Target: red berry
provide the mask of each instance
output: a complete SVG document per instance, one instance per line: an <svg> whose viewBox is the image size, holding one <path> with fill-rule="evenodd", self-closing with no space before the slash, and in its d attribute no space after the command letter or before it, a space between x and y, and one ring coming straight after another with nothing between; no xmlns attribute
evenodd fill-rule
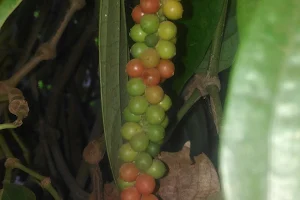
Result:
<svg viewBox="0 0 300 200"><path fill-rule="evenodd" d="M157 68L147 68L149 69L145 69L142 76L143 79L145 84L148 86L152 86L157 85L160 83L160 74Z"/></svg>
<svg viewBox="0 0 300 200"><path fill-rule="evenodd" d="M126 66L126 72L128 75L129 76L133 78L140 77L142 76L144 69L144 67L142 61L139 59L133 59L129 61Z"/></svg>
<svg viewBox="0 0 300 200"><path fill-rule="evenodd" d="M141 8L140 5L137 5L137 7L136 5L132 11L131 15L135 23L139 24L142 16L144 15L144 13Z"/></svg>
<svg viewBox="0 0 300 200"><path fill-rule="evenodd" d="M157 67L160 73L161 78L166 79L167 79L173 76L174 75L175 67L172 61L163 59L161 59Z"/></svg>
<svg viewBox="0 0 300 200"><path fill-rule="evenodd" d="M140 0L140 5L143 12L147 14L151 14L155 13L159 10L160 6L160 0Z"/></svg>

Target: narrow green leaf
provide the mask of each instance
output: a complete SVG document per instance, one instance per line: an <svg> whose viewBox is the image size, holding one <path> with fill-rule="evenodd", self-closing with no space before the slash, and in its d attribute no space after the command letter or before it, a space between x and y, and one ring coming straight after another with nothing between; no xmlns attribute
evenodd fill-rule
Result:
<svg viewBox="0 0 300 200"><path fill-rule="evenodd" d="M118 156L118 150L122 143L122 139L120 135L121 121L121 112L127 103L127 98L125 86L126 86L127 76L125 72L125 67L128 60L127 37L125 14L124 0L100 0L99 41L100 77L101 91L101 101L105 136L108 156L115 180L116 180L120 163Z"/></svg>
<svg viewBox="0 0 300 200"><path fill-rule="evenodd" d="M6 20L9 16L22 1L23 0L0 0L0 29L1 31L1 27L2 27Z"/></svg>
<svg viewBox="0 0 300 200"><path fill-rule="evenodd" d="M221 155L220 162L225 199L230 200L298 200L300 196L300 156L300 102L300 28L299 24L300 14L300 0L262 0L242 39L231 79L229 93L226 101L224 126L221 136Z"/></svg>
<svg viewBox="0 0 300 200"><path fill-rule="evenodd" d="M177 65L176 72L176 78L174 82L174 89L179 93L188 79L194 74L199 65L203 59L208 48L212 38L221 13L222 5L223 0L188 0L186 1L182 1L184 9L184 18L177 22L179 31L178 37L177 50L177 57L179 58L183 55L183 63Z"/></svg>
<svg viewBox="0 0 300 200"><path fill-rule="evenodd" d="M255 15L254 14L256 10L257 6L258 7L262 0L237 0L237 7L238 13L237 11L238 23L238 28L241 36L242 35L243 35L247 26L248 26L251 21Z"/></svg>
<svg viewBox="0 0 300 200"><path fill-rule="evenodd" d="M36 200L36 196L35 195L32 191L25 187L21 185L12 184L8 183L6 183L0 194L0 199L3 200Z"/></svg>

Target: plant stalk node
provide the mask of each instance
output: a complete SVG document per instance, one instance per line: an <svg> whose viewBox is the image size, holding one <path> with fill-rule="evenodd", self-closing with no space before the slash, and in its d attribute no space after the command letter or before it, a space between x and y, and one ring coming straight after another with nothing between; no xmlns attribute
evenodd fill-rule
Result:
<svg viewBox="0 0 300 200"><path fill-rule="evenodd" d="M36 53L36 55L42 58L42 60L50 60L56 57L56 50L50 43L46 42L46 43L41 44L38 49Z"/></svg>
<svg viewBox="0 0 300 200"><path fill-rule="evenodd" d="M19 159L15 158L7 158L4 165L5 165L6 168L11 168L12 169L17 167L15 166L19 163L20 163Z"/></svg>
<svg viewBox="0 0 300 200"><path fill-rule="evenodd" d="M46 188L50 186L51 184L51 179L48 177L44 178L40 183L40 184L42 188Z"/></svg>

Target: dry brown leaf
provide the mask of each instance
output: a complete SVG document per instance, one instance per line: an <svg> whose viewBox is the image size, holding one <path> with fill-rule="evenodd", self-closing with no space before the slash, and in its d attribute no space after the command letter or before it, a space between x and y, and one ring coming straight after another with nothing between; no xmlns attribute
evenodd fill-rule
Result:
<svg viewBox="0 0 300 200"><path fill-rule="evenodd" d="M163 161L168 165L169 169L168 175L160 180L160 188L158 193L163 200L206 200L210 195L219 191L220 187L218 176L215 169L213 165L209 159L205 154L201 154L194 158L196 163L192 164L190 157L190 148L184 146L182 150L178 152L174 153L162 152L159 158Z"/></svg>

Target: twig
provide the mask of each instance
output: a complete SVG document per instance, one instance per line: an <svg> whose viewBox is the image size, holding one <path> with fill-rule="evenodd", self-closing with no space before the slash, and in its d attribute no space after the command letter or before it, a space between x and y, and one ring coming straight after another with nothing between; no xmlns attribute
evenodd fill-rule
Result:
<svg viewBox="0 0 300 200"><path fill-rule="evenodd" d="M27 148L24 143L15 132L13 129L9 129L10 132L20 147L23 153L23 155L28 165L29 163L30 165L30 152Z"/></svg>
<svg viewBox="0 0 300 200"><path fill-rule="evenodd" d="M18 127L20 126L14 123L3 123L5 124L0 124L0 130L7 129L13 129Z"/></svg>
<svg viewBox="0 0 300 200"><path fill-rule="evenodd" d="M40 185L44 188L52 195L55 200L61 200L61 199L56 191L52 186L50 178L43 176L36 172L32 170L20 163L18 159L14 158L8 158L5 163L6 170L7 169L18 169L23 171L24 172L25 172L34 178L40 181Z"/></svg>
<svg viewBox="0 0 300 200"><path fill-rule="evenodd" d="M214 36L212 43L212 48L209 62L208 71L206 74L196 74L194 78L191 82L190 89L185 93L189 93L185 97L186 101L185 102L178 112L176 117L176 121L169 131L169 132L173 132L178 124L190 109L200 98L209 94L211 103L213 118L214 116L214 121L218 134L219 132L222 115L222 106L219 95L220 84L218 76L219 59L221 50L222 40L228 4L228 0L224 0L221 14ZM171 136L171 133L165 137L164 144L168 141Z"/></svg>
<svg viewBox="0 0 300 200"><path fill-rule="evenodd" d="M14 156L10 149L9 148L7 144L5 139L1 133L0 135L0 145L1 149L3 152L6 158L13 158ZM12 170L7 168L5 171L5 174L3 183L9 183L11 182L12 174Z"/></svg>
<svg viewBox="0 0 300 200"><path fill-rule="evenodd" d="M58 176L59 176L52 157L51 152L46 139L45 132L45 123L41 116L39 118L40 120L39 125L40 139L39 139L41 143L40 145L41 145L45 154L47 162L50 172L50 174L54 177L58 178Z"/></svg>
<svg viewBox="0 0 300 200"><path fill-rule="evenodd" d="M23 155L25 159L28 164L30 163L30 151L29 151L24 143L15 132L13 129L9 129L9 131L12 135L20 147L23 153ZM5 121L8 121L9 119L7 110L5 113L4 111L4 115Z"/></svg>
<svg viewBox="0 0 300 200"><path fill-rule="evenodd" d="M40 12L41 13L36 21L33 26L30 33L27 41L25 45L23 46L25 47L24 51L18 60L16 67L17 69L23 65L27 61L29 57L36 40L37 40L37 36L45 20L50 8L49 1L45 1L43 2L44 4Z"/></svg>
<svg viewBox="0 0 300 200"><path fill-rule="evenodd" d="M14 156L10 149L9 148L7 144L5 139L1 133L0 136L0 146L3 151L6 158L13 158Z"/></svg>
<svg viewBox="0 0 300 200"><path fill-rule="evenodd" d="M89 176L89 164L82 160L78 171L76 176L76 180L78 184L82 187L84 187ZM102 120L102 116L101 109L99 109L95 122L90 135L89 141L91 141L96 138L99 137L99 132L100 134L103 129Z"/></svg>
<svg viewBox="0 0 300 200"><path fill-rule="evenodd" d="M73 73L78 62L82 54L84 47L95 29L93 29L94 24L93 20L90 25L85 30L78 42L75 46L70 54L69 59L60 77L54 82L53 87L53 93L50 97L46 112L47 120L48 124L52 127L56 127L57 121L57 114L58 106L57 102L62 93L65 86ZM78 185L69 170L62 155L59 145L55 137L54 139L48 141L50 148L54 158L54 160L61 175L66 184L71 191L71 193L73 196L84 200L88 198L88 193L83 190ZM54 133L49 132L48 134L52 135Z"/></svg>
<svg viewBox="0 0 300 200"><path fill-rule="evenodd" d="M15 73L12 77L5 81L7 85L11 86L12 87L16 87L20 80L24 77L37 66L42 61L46 60L50 60L56 57L56 48L57 44L63 33L71 18L77 10L81 9L85 4L85 0L71 0L70 8L68 9L66 14L63 20L58 29L49 42L44 43L39 46L35 55L20 69Z"/></svg>
<svg viewBox="0 0 300 200"><path fill-rule="evenodd" d="M4 184L7 183L11 183L12 175L12 169L8 168L5 169L5 174L4 179L2 183Z"/></svg>

